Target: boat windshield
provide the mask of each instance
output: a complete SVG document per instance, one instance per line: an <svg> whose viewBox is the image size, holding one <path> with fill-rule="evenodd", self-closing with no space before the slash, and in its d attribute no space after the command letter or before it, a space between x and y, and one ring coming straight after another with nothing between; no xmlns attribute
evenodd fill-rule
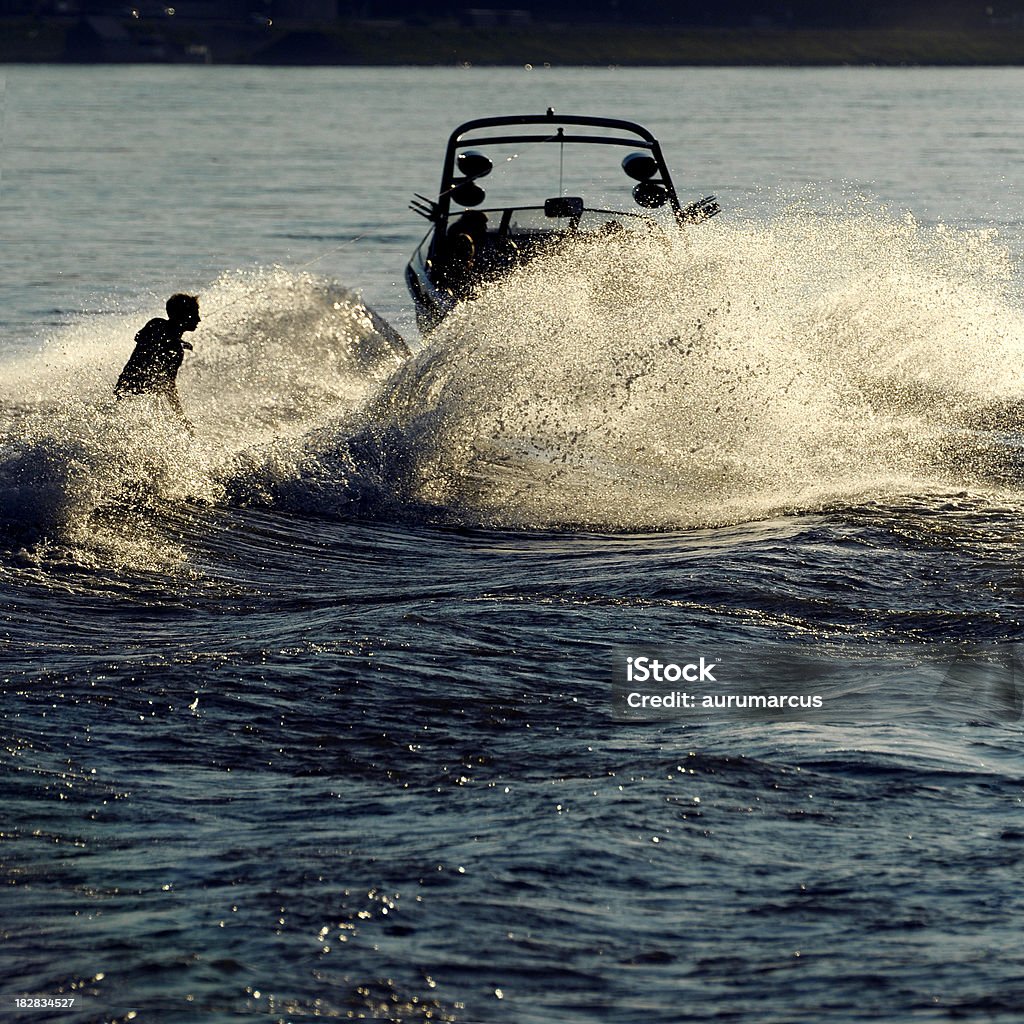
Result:
<svg viewBox="0 0 1024 1024"><path fill-rule="evenodd" d="M506 234L513 237L554 233L568 231L578 231L582 233L590 233L621 228L633 228L646 227L648 223L645 214L607 209L586 209L578 219L566 216L552 217L547 215L543 207L513 208L509 211L488 211L488 217L500 234Z"/></svg>
<svg viewBox="0 0 1024 1024"><path fill-rule="evenodd" d="M541 206L550 197L573 196L582 198L587 209L601 208L641 212L631 193L637 182L624 172L621 165L624 157L638 148L619 145L553 141L540 143L502 144L469 143L467 148L486 154L494 168L488 175L475 179L475 184L485 192L482 207L515 208ZM460 207L453 201L451 215L458 216Z"/></svg>

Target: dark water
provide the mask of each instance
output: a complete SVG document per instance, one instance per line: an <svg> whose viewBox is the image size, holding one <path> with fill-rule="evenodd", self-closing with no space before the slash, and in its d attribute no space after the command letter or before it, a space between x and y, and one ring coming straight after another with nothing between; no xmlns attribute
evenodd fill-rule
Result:
<svg viewBox="0 0 1024 1024"><path fill-rule="evenodd" d="M1020 628L996 588L1019 586L1019 566L992 577L993 596L972 600L962 590L983 552L942 573L949 548L995 518L988 508L950 502L937 537L900 537L892 512L870 507L704 533L630 536L520 534L163 508L142 519L188 553L188 569L168 575L57 564L6 573L5 847L8 991L76 994L82 1019L224 1020L359 1015L396 1020L573 1020L1014 1019L1021 1001L1018 882L1023 845L1019 726L965 717L938 725L626 725L609 721L608 645L649 637L870 636L878 645L927 650L927 638L968 633L1002 640ZM939 518L938 507L902 511Z"/></svg>
<svg viewBox="0 0 1024 1024"><path fill-rule="evenodd" d="M146 303L72 313L36 348L18 337L46 288L30 285L7 328L16 342L0 367L0 679L3 691L3 1018L93 1022L342 1019L492 1021L1019 1021L1024 999L1020 882L1024 843L1020 646L1024 570L1020 403L1024 328L1014 258L1000 237L916 220L858 201L720 219L684 239L558 251L458 312L409 360L376 332L350 286L298 268L219 269L202 283L204 320L180 380L195 439L146 403L115 410L109 390ZM841 670L843 699L814 720L724 716L624 722L615 717L611 681L615 652L661 648L710 653L790 650ZM75 998L72 1009L18 1009L15 997ZM35 81L37 105L61 89Z"/></svg>

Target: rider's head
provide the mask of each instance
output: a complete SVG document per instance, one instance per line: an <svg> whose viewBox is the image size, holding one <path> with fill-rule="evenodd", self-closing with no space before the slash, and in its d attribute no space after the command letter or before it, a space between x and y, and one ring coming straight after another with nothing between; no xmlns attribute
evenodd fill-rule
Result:
<svg viewBox="0 0 1024 1024"><path fill-rule="evenodd" d="M198 296L179 293L170 297L166 303L167 314L171 322L185 330L195 330L200 321Z"/></svg>

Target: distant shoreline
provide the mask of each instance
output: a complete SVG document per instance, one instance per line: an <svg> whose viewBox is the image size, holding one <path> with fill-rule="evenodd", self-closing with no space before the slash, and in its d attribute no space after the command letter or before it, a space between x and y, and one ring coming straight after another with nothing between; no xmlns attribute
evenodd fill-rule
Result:
<svg viewBox="0 0 1024 1024"><path fill-rule="evenodd" d="M4 18L0 20L0 63L193 63L286 66L545 66L949 66L1024 66L1024 28L982 29L967 31L898 28L852 31L805 29L683 29L666 26L586 25L565 26L532 24L510 27L473 28L453 23L419 25L345 21L329 26L296 24L270 27L223 22L146 21L122 22L114 19Z"/></svg>

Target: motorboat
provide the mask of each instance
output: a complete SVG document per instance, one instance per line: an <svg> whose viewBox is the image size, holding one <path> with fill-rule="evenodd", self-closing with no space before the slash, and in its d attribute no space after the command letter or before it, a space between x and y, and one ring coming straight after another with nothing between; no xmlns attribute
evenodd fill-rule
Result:
<svg viewBox="0 0 1024 1024"><path fill-rule="evenodd" d="M567 237L593 236L626 230L662 230L705 220L720 211L716 197L708 196L686 205L681 204L658 141L649 130L631 121L593 116L557 116L550 107L544 115L495 116L466 121L449 136L436 200L417 193L409 208L429 220L431 226L406 266L406 282L415 303L418 326L424 333L434 328L461 301L472 297L484 282L495 280Z"/></svg>

